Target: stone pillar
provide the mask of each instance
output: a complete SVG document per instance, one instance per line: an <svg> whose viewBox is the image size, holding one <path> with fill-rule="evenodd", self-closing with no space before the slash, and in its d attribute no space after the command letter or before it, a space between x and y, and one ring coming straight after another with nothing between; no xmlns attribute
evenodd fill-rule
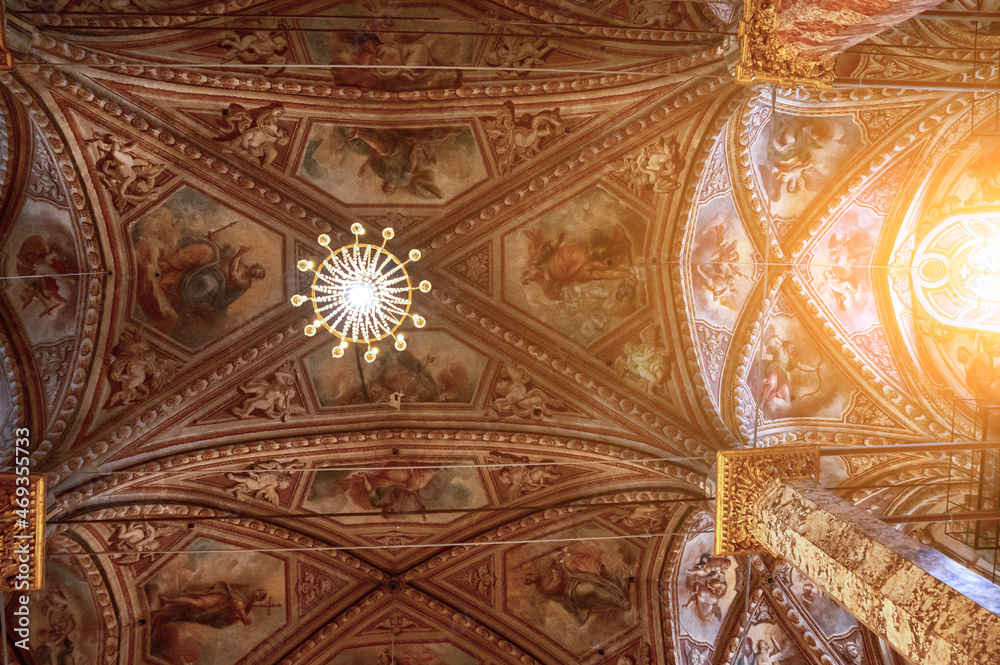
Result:
<svg viewBox="0 0 1000 665"><path fill-rule="evenodd" d="M808 447L719 452L716 540L717 553L765 552L786 559L900 653L918 665L977 665L1000 662L1000 589L969 570L820 487L815 479L818 464L817 449Z"/></svg>

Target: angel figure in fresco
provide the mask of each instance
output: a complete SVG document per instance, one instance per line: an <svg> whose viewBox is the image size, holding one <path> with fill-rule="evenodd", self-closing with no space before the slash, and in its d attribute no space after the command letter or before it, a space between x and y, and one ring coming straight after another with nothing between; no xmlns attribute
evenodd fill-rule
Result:
<svg viewBox="0 0 1000 665"><path fill-rule="evenodd" d="M767 638L762 638L755 641L748 637L739 657L735 662L735 665L781 665L786 659L796 656L793 647L789 644L782 647L773 636L768 634Z"/></svg>
<svg viewBox="0 0 1000 665"><path fill-rule="evenodd" d="M614 360L614 367L619 377L635 378L647 393L667 393L666 381L670 380L672 355L656 343L658 339L658 330L655 324L644 328L640 333L640 343L628 342L624 344L621 355Z"/></svg>
<svg viewBox="0 0 1000 665"><path fill-rule="evenodd" d="M43 626L37 634L39 644L32 649L38 665L77 665L78 660L74 652L74 645L71 637L76 627L76 620L69 599L61 587L56 585L42 593L42 606L44 611Z"/></svg>
<svg viewBox="0 0 1000 665"><path fill-rule="evenodd" d="M715 557L708 553L703 553L696 564L687 570L685 584L689 592L688 599L682 608L692 607L693 611L701 621L707 621L712 618L722 620L722 612L720 602L728 592L728 582L726 574L732 563L728 557Z"/></svg>
<svg viewBox="0 0 1000 665"><path fill-rule="evenodd" d="M152 234L140 238L135 249L140 269L137 293L137 301L144 314L161 332L171 334L183 318L196 318L205 321L217 320L226 314L228 307L244 295L256 281L265 278L265 269L260 263L248 263L244 257L252 250L250 246L233 247L216 239L220 228L201 236L187 235L177 239L161 228L154 228Z"/></svg>
<svg viewBox="0 0 1000 665"><path fill-rule="evenodd" d="M122 212L128 205L137 205L152 198L156 190L156 179L166 168L165 164L157 164L150 159L136 152L136 142L124 142L112 134L106 134L102 137L95 137L86 141L87 145L94 145L101 154L95 165L99 179L111 192L115 208Z"/></svg>
<svg viewBox="0 0 1000 665"><path fill-rule="evenodd" d="M456 127L447 127L416 129L388 129L353 127L347 130L344 136L346 142L367 155L357 174L360 179L369 169L381 181L383 193L392 194L401 190L422 198L442 198L443 194L436 183L436 169L437 153L442 147L452 144L461 130Z"/></svg>
<svg viewBox="0 0 1000 665"><path fill-rule="evenodd" d="M528 230L524 232L529 239L528 254L528 268L523 272L521 281L523 285L538 283L548 301L563 301L563 288L575 284L605 280L619 280L620 284L615 298L621 305L632 303L636 296L637 277L631 267L632 255L632 245L624 228L620 225L615 225L609 234L601 229L594 229L586 241L576 240L566 241L566 233L561 231L555 240L537 231Z"/></svg>
<svg viewBox="0 0 1000 665"><path fill-rule="evenodd" d="M735 311L740 298L737 286L737 279L751 280L740 269L740 255L737 249L737 239L727 240L725 233L726 229L725 224L720 222L708 229L705 233L708 237L700 239L713 248L708 262L696 264L696 270L701 279L701 286L709 292L714 302Z"/></svg>
<svg viewBox="0 0 1000 665"><path fill-rule="evenodd" d="M957 352L957 360L965 366L966 384L976 400L991 404L1000 404L1000 374L996 362L996 358L1000 353L1000 342L986 337L981 333L976 333L973 348L960 346Z"/></svg>
<svg viewBox="0 0 1000 665"><path fill-rule="evenodd" d="M344 481L346 493L353 503L362 508L379 508L383 517L402 512L422 512L425 508L420 492L425 489L438 471L433 468L398 468L388 467L371 472L359 471L350 474Z"/></svg>
<svg viewBox="0 0 1000 665"><path fill-rule="evenodd" d="M252 379L239 386L239 390L247 395L240 406L232 408L231 412L242 419L253 417L258 410L265 416L271 419L281 419L284 423L292 416L305 413L306 409L294 401L297 395L292 361L286 361L275 371L270 379L261 377Z"/></svg>
<svg viewBox="0 0 1000 665"><path fill-rule="evenodd" d="M622 563L611 569L604 563L601 551L595 548L572 551L567 548L561 548L549 556L548 566L539 573L530 573L525 576L524 584L533 586L545 597L559 604L582 626L596 613L629 611L632 606L630 598L630 572Z"/></svg>
<svg viewBox="0 0 1000 665"><path fill-rule="evenodd" d="M562 401L548 396L538 387L527 387L532 381L530 374L522 367L509 361L504 364L503 375L498 379L493 392L494 397L488 411L489 417L498 419L507 414L512 414L518 417L537 420L551 414L553 410L561 410L567 406Z"/></svg>
<svg viewBox="0 0 1000 665"><path fill-rule="evenodd" d="M221 130L225 133L217 139L225 145L260 161L261 167L266 167L273 163L278 155L278 148L289 143L291 136L289 131L278 123L285 113L282 103L276 103L251 111L239 104L234 103L229 105L221 123Z"/></svg>
<svg viewBox="0 0 1000 665"><path fill-rule="evenodd" d="M837 307L842 310L852 309L860 292L858 281L857 268L861 260L864 248L869 245L867 234L859 232L848 235L834 232L828 241L830 266L823 271L823 277L818 289L821 294L832 297Z"/></svg>
<svg viewBox="0 0 1000 665"><path fill-rule="evenodd" d="M334 34L331 39L332 64L339 65L333 71L336 81L345 85L388 90L398 90L434 87L451 87L459 84L462 71L441 68L444 63L433 53L431 37L420 33L410 34L403 30L392 15L392 8L383 8L378 0L363 0L362 4L373 15L359 32L348 35ZM356 64L358 69L344 67Z"/></svg>
<svg viewBox="0 0 1000 665"><path fill-rule="evenodd" d="M116 550L127 552L116 557L119 562L126 565L137 563L143 558L152 559L152 553L160 549L160 538L171 533L176 529L172 527L157 527L147 522L130 522L126 524L119 524L111 536L110 543Z"/></svg>
<svg viewBox="0 0 1000 665"><path fill-rule="evenodd" d="M16 271L19 276L28 277L25 288L20 295L22 309L26 309L33 303L38 303L42 309L40 317L49 316L69 302L62 294L58 276L70 274L76 271L76 264L71 255L53 242L39 235L31 235L23 241L16 256Z"/></svg>
<svg viewBox="0 0 1000 665"><path fill-rule="evenodd" d="M799 361L796 355L795 346L790 340L783 339L777 333L772 333L766 342L762 381L757 401L762 408L769 411L789 407L794 398L803 399L817 393L821 386L817 387L814 391L800 395L792 395L792 371L816 373L818 379L820 375L820 366L806 365Z"/></svg>
<svg viewBox="0 0 1000 665"><path fill-rule="evenodd" d="M222 628L239 623L246 625L252 625L251 609L267 599L266 591L246 586L239 586L221 581L211 585L198 585L186 587L180 594L172 596L158 594L159 608L153 612L152 624L154 632L171 622L182 622L206 625L215 628Z"/></svg>
<svg viewBox="0 0 1000 665"><path fill-rule="evenodd" d="M841 139L844 133L843 127L835 121L825 118L811 118L778 116L772 123L772 129L767 146L767 164L760 167L764 182L769 184L770 197L777 201L784 195L799 192L804 188L815 191L819 187L822 174L817 155L828 143Z"/></svg>

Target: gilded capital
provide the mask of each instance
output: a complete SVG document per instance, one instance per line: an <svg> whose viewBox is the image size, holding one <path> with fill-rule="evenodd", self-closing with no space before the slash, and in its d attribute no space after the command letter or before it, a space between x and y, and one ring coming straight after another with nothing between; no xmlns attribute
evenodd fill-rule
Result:
<svg viewBox="0 0 1000 665"><path fill-rule="evenodd" d="M769 448L723 451L717 452L717 475L715 551L717 555L726 554L754 553L762 550L753 532L751 505L775 479L817 478L819 471L819 446L783 446Z"/></svg>
<svg viewBox="0 0 1000 665"><path fill-rule="evenodd" d="M45 491L45 477L41 475L18 476L12 473L0 474L0 590L16 592L42 589L42 581L44 545Z"/></svg>
<svg viewBox="0 0 1000 665"><path fill-rule="evenodd" d="M804 58L784 42L776 32L775 19L775 0L746 0L744 4L744 15L739 24L740 57L736 72L736 81L741 84L774 83L781 85L810 85L829 89L834 75L832 60L812 60Z"/></svg>

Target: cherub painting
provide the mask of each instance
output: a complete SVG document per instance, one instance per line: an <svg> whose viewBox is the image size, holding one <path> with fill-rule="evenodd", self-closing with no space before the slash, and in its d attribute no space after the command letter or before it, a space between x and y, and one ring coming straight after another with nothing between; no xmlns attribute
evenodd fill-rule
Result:
<svg viewBox="0 0 1000 665"><path fill-rule="evenodd" d="M716 327L730 330L734 327L741 308L746 302L757 276L757 252L741 223L730 192L707 202L699 209L694 227L689 264L691 296L698 316Z"/></svg>
<svg viewBox="0 0 1000 665"><path fill-rule="evenodd" d="M77 316L80 286L88 283L76 274L82 271L68 210L53 205L49 200L26 197L19 216L0 240L0 265L5 266L5 276L10 280L7 293L11 309L20 320L31 344L49 344L66 337L77 323Z"/></svg>
<svg viewBox="0 0 1000 665"><path fill-rule="evenodd" d="M722 610L720 606L720 601L725 598L729 590L729 584L726 573L732 567L732 560L728 557L716 557L708 553L703 553L692 567L685 569L686 580L685 584L689 593L686 602L680 607L685 608L691 607L696 616L703 621L715 620L720 622L722 618Z"/></svg>
<svg viewBox="0 0 1000 665"><path fill-rule="evenodd" d="M506 264L505 283L506 296L538 318L580 342L587 343L622 321L643 303L645 279L639 264L645 221L619 199L601 188L596 187L585 191L544 214L523 228L508 235L504 242Z"/></svg>
<svg viewBox="0 0 1000 665"><path fill-rule="evenodd" d="M379 354L373 363L357 362L351 356L356 353L364 353L356 348L348 349L346 357L337 359L331 357L328 349L321 349L306 357L305 366L321 404L325 407L367 403L371 404L388 403L393 399L404 410L412 403L462 403L471 400L486 363L486 358L441 332L427 330L407 336L408 348L401 352L390 349Z"/></svg>
<svg viewBox="0 0 1000 665"><path fill-rule="evenodd" d="M805 416L840 419L847 407L852 393L839 370L829 362L816 344L815 336L808 332L789 314L783 313L772 317L763 333L761 347L755 351L755 359L748 376L748 384L763 415L772 420Z"/></svg>
<svg viewBox="0 0 1000 665"><path fill-rule="evenodd" d="M97 616L97 610L88 584L60 566L48 564L45 571L45 590L31 594L31 608L32 626L30 641L31 652L37 665L84 665L99 660L101 631Z"/></svg>
<svg viewBox="0 0 1000 665"><path fill-rule="evenodd" d="M468 126L404 127L374 127L315 124L310 131L305 153L299 168L299 176L348 203L432 203L445 201L485 176L485 167Z"/></svg>
<svg viewBox="0 0 1000 665"><path fill-rule="evenodd" d="M139 314L152 327L191 347L198 347L251 317L280 296L280 245L270 233L225 209L205 196L184 188L138 221L130 230L137 268L136 304Z"/></svg>
<svg viewBox="0 0 1000 665"><path fill-rule="evenodd" d="M155 571L142 588L149 612L149 654L171 665L232 665L286 622L284 565L280 560L260 553L203 551L225 549L221 543L199 538L188 551L173 557Z"/></svg>
<svg viewBox="0 0 1000 665"><path fill-rule="evenodd" d="M700 533L692 538L685 544L677 570L677 577L674 582L677 601L677 613L682 636L700 644L714 644L737 593L737 565L732 558L714 555L713 533Z"/></svg>
<svg viewBox="0 0 1000 665"><path fill-rule="evenodd" d="M814 286L824 302L850 333L866 331L879 322L875 306L870 270L877 232L883 220L882 216L860 206L852 206L817 243L814 250L810 270Z"/></svg>
<svg viewBox="0 0 1000 665"><path fill-rule="evenodd" d="M797 116L776 113L752 148L764 194L774 202L773 212L779 217L787 219L802 212L811 200L820 192L858 148L862 141L859 127L848 116Z"/></svg>

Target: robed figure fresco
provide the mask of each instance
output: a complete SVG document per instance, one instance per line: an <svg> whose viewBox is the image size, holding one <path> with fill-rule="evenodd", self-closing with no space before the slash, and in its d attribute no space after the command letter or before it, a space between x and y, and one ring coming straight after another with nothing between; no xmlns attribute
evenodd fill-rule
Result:
<svg viewBox="0 0 1000 665"><path fill-rule="evenodd" d="M175 596L159 595L161 608L153 612L153 631L169 622L183 622L203 624L215 628L222 628L239 622L248 626L253 622L249 614L255 604L264 601L267 596L265 590L234 585L221 581L211 585L198 585L185 588L182 594Z"/></svg>
<svg viewBox="0 0 1000 665"><path fill-rule="evenodd" d="M547 567L537 573L530 573L525 576L525 584L532 585L545 597L556 602L572 615L580 625L585 624L593 614L611 611L628 611L632 606L630 596L629 581L630 573L622 564L610 569L605 563L598 549L586 549L573 552L564 547L550 555Z"/></svg>
<svg viewBox="0 0 1000 665"><path fill-rule="evenodd" d="M202 330L214 328L226 317L228 309L266 275L263 265L249 260L247 255L253 251L252 245L235 246L220 239L220 232L236 223L205 232L190 230L181 231L160 211L156 211L139 222L133 232L138 271L137 290L137 304L149 322L164 334L172 334L180 328Z"/></svg>
<svg viewBox="0 0 1000 665"><path fill-rule="evenodd" d="M616 224L609 233L598 229L593 230L587 240L566 240L566 233L561 231L555 239L533 230L524 231L530 240L529 251L529 265L522 275L522 284L538 283L547 299L556 301L563 300L563 288L572 284L603 280L622 280L616 300L630 302L634 299L637 280L631 266L632 245L623 227Z"/></svg>

